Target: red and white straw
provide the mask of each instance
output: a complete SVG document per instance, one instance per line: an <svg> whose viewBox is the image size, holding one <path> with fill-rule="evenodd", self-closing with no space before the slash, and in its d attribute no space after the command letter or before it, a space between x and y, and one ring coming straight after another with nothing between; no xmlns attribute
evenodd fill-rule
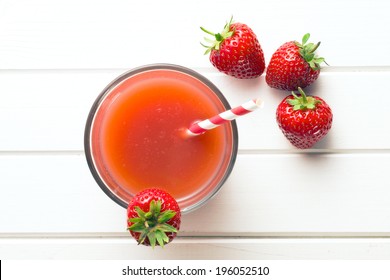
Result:
<svg viewBox="0 0 390 280"><path fill-rule="evenodd" d="M259 108L262 107L263 103L260 99L253 99L235 108L228 110L210 118L202 121L196 122L190 126L187 130L187 135L194 136L202 134L209 130L210 130L227 122L235 119L240 116L245 115L249 113L254 111Z"/></svg>

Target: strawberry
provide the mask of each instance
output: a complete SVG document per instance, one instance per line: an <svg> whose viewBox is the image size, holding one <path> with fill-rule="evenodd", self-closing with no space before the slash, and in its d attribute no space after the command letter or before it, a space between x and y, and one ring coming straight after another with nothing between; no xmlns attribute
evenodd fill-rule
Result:
<svg viewBox="0 0 390 280"><path fill-rule="evenodd" d="M333 116L331 109L325 101L319 97L315 96L306 96L302 89L298 88L300 96L297 96L294 92L285 98L283 100L277 107L276 118L279 127L290 142L296 147L300 149L305 149L311 147L325 136L331 128Z"/></svg>
<svg viewBox="0 0 390 280"><path fill-rule="evenodd" d="M129 233L141 244L154 247L157 244L163 247L166 244L172 241L175 237L180 227L181 219L181 213L177 202L170 194L163 190L154 188L150 188L142 191L135 195L128 205L127 214L128 219L127 221Z"/></svg>
<svg viewBox="0 0 390 280"><path fill-rule="evenodd" d="M294 41L284 43L281 47L280 46L272 56L266 72L266 81L269 86L273 88L285 90L296 90L300 87L303 88L313 83L318 77L320 73L320 64L326 61L321 57L317 57L315 53L319 46L320 42L316 44L310 43L306 43L311 35L308 33L303 36L302 43Z"/></svg>
<svg viewBox="0 0 390 280"><path fill-rule="evenodd" d="M232 18L225 26L222 32L215 34L201 27L203 31L213 36L215 39L204 38L211 45L207 46L203 44L202 45L207 48L205 54L210 53L209 59L213 66L223 73L241 79L246 79L259 77L265 71L265 63L263 51L255 34L250 27L242 23L232 23Z"/></svg>

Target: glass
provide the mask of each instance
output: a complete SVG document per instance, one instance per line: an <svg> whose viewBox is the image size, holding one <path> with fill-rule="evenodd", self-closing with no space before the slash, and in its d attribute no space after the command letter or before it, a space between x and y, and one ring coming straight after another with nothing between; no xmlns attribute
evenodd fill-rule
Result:
<svg viewBox="0 0 390 280"><path fill-rule="evenodd" d="M235 120L197 136L187 137L184 131L194 122L209 118L230 108L229 103L216 86L203 76L192 70L181 66L168 64L153 64L131 70L118 77L105 88L93 104L86 123L84 141L86 158L93 177L104 192L117 203L126 208L128 203L135 194L143 189L152 187L163 188L176 198L183 213L187 213L201 206L216 194L230 175L236 160L238 145L238 135Z"/></svg>

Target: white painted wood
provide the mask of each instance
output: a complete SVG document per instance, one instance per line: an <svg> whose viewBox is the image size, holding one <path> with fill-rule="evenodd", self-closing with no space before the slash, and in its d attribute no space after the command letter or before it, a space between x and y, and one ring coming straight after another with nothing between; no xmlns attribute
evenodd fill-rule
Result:
<svg viewBox="0 0 390 280"><path fill-rule="evenodd" d="M33 68L110 68L114 67L129 68L147 63L162 62L178 63L189 66L209 66L208 58L203 56L204 49L198 43L203 40L204 35L199 27L204 26L218 33L232 14L236 20L246 23L255 31L263 48L267 62L275 50L284 42L292 40L300 40L305 32L310 32L314 42L321 41L320 54L327 58L329 64L335 66L390 65L390 57L381 49L390 44L389 30L390 22L388 0L376 0L314 1L304 0L288 1L284 0L264 1L260 4L256 1L216 1L200 0L189 3L178 0L158 1L138 1L116 0L105 1L79 0L62 1L40 0L2 0L0 6L0 60L2 69Z"/></svg>
<svg viewBox="0 0 390 280"><path fill-rule="evenodd" d="M310 1L306 0L245 1L139 1L117 0L103 1L81 0L54 1L48 0L2 0L0 7L0 259L137 259L389 259L390 222L390 182L387 175L390 164L390 112L387 107L388 83L390 76L390 60L386 48L390 43L389 0ZM232 106L256 97L264 98L265 108L237 120L240 135L239 154L233 173L219 194L204 207L185 216L179 238L164 249L153 251L135 244L126 231L125 210L113 202L99 189L88 169L83 152L83 136L85 120L95 98L109 82L124 71L141 65L160 62L174 63L189 67L206 76L222 90ZM319 52L330 65L324 67L318 80L306 91L323 97L331 106L334 113L333 128L325 139L309 151L299 151L292 147L277 128L274 117L276 106L287 93L269 88L262 77L254 80L239 80L223 75L212 68L199 43L203 36L200 25L218 32L232 14L237 21L245 22L257 33L268 63L273 51L286 41L298 39L306 32L311 32L313 41L322 41ZM314 12L307 11L310 5Z"/></svg>
<svg viewBox="0 0 390 280"><path fill-rule="evenodd" d="M233 173L218 195L203 207L184 216L181 231L182 235L193 236L211 235L216 236L296 236L303 235L350 236L356 234L366 236L372 234L390 237L390 203L390 183L386 178L390 161L390 155L379 153L357 154L240 154ZM0 215L0 233L83 233L126 234L126 210L115 203L102 192L89 173L83 154L67 155L33 155L0 155L0 162L2 194L0 198L1 208L7 210Z"/></svg>
<svg viewBox="0 0 390 280"><path fill-rule="evenodd" d="M126 70L104 70L12 71L0 71L0 81L2 85L0 118L3 132L0 150L11 151L83 150L83 136L85 124L90 108L98 95L108 83ZM325 139L314 148L329 150L390 149L390 114L386 101L388 93L385 89L390 79L390 71L359 72L355 71L324 71L316 83L307 89L307 93L320 96L326 100L332 108L334 115L333 128ZM272 89L265 84L264 77L249 81L239 80L202 68L197 70L219 87L233 107L252 98L261 97L265 103L264 108L237 120L240 134L239 149L244 150L290 150L295 148L284 138L275 121L276 107L289 92Z"/></svg>
<svg viewBox="0 0 390 280"><path fill-rule="evenodd" d="M204 259L211 260L322 260L332 259L337 260L388 260L390 256L390 243L388 238L359 238L351 239L337 238L325 240L321 238L277 239L272 238L262 239L250 238L246 239L228 238L219 239L211 238L178 238L172 243L165 247L152 249L148 247L136 245L136 242L128 238L51 238L14 238L0 239L0 258L11 260L31 259L62 260L72 259L79 260L87 259L94 260L105 260L109 259L120 260L200 260Z"/></svg>

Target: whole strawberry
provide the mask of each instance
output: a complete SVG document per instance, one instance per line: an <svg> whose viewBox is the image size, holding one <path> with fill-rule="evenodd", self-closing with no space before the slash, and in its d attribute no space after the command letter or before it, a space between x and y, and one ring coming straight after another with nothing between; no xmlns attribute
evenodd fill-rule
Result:
<svg viewBox="0 0 390 280"><path fill-rule="evenodd" d="M246 24L240 23L232 23L232 18L229 23L226 24L222 32L215 34L201 27L203 31L215 37L212 39L204 38L210 45L208 46L201 44L207 48L205 54L210 53L209 59L213 66L223 73L241 79L246 79L259 77L264 72L265 68L264 54L255 33Z"/></svg>
<svg viewBox="0 0 390 280"><path fill-rule="evenodd" d="M133 237L138 240L138 244L155 247L156 244L162 246L172 241L175 237L180 227L181 219L181 213L177 202L170 194L163 190L154 188L146 189L135 195L128 205L127 213L128 221L127 219L128 229Z"/></svg>
<svg viewBox="0 0 390 280"><path fill-rule="evenodd" d="M266 81L269 86L273 88L285 90L296 90L300 87L303 88L313 83L318 77L320 73L320 64L326 61L321 57L317 57L315 53L320 44L307 43L311 34L308 33L303 36L302 43L294 41L288 42L279 47L272 56L266 72Z"/></svg>
<svg viewBox="0 0 390 280"><path fill-rule="evenodd" d="M277 106L276 117L279 127L290 142L296 147L300 149L305 149L311 147L325 136L331 128L333 116L331 109L325 101L319 97L315 96L306 96L302 89L298 88L301 96L297 96L294 92L288 96Z"/></svg>

